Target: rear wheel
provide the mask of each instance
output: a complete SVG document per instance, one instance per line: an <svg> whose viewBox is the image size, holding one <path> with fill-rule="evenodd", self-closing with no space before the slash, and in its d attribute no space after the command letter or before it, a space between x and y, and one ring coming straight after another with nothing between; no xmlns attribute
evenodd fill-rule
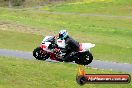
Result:
<svg viewBox="0 0 132 88"><path fill-rule="evenodd" d="M91 53L87 51L84 57L84 60L83 64L86 65L90 64L92 62L93 58L93 57L92 53Z"/></svg>
<svg viewBox="0 0 132 88"><path fill-rule="evenodd" d="M93 58L92 54L88 51L84 52L83 52L78 55L78 58L80 59L76 59L75 63L82 65L87 65L91 63L93 59Z"/></svg>
<svg viewBox="0 0 132 88"><path fill-rule="evenodd" d="M41 48L42 47L38 47L34 49L33 54L34 57L39 60L44 60L48 59L50 55L48 54L46 54L48 53Z"/></svg>

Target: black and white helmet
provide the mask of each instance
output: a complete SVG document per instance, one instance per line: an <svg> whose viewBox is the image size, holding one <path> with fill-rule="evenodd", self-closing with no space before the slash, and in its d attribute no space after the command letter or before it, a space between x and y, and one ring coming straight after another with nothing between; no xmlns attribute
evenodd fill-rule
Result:
<svg viewBox="0 0 132 88"><path fill-rule="evenodd" d="M60 30L59 35L60 40L61 39L65 39L68 35L68 32L65 30Z"/></svg>

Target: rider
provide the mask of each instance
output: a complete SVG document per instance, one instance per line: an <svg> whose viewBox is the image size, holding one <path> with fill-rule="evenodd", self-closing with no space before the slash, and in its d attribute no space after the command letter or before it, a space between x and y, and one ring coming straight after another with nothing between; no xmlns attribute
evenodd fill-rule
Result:
<svg viewBox="0 0 132 88"><path fill-rule="evenodd" d="M69 36L67 31L65 30L60 30L59 35L59 37L61 40L65 40L65 46L66 44L65 48L66 52L65 51L66 55L65 54L64 58L62 58L63 61L70 62L73 58L72 57L75 53L76 52L80 51L79 50L79 43Z"/></svg>

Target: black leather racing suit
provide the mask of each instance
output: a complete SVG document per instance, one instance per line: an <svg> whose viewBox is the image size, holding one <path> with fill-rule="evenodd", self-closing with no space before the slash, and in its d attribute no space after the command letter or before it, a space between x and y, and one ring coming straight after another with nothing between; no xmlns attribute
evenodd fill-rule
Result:
<svg viewBox="0 0 132 88"><path fill-rule="evenodd" d="M69 36L68 35L65 39L66 47L65 46L66 52L66 56L65 54L64 58L62 58L64 61L69 62L73 60L73 58L74 52L78 52L79 50L79 43Z"/></svg>

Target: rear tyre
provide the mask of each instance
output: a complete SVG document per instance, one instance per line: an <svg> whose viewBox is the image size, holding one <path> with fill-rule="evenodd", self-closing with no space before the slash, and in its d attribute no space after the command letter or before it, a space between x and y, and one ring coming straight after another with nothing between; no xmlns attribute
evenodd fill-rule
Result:
<svg viewBox="0 0 132 88"><path fill-rule="evenodd" d="M33 56L38 60L45 60L49 58L49 54L46 54L48 53L41 48L42 47L38 47L34 49L33 52Z"/></svg>
<svg viewBox="0 0 132 88"><path fill-rule="evenodd" d="M86 53L85 51L84 59L85 57L83 64L86 65L90 64L92 62L93 58L92 52L91 54L88 50Z"/></svg>
<svg viewBox="0 0 132 88"><path fill-rule="evenodd" d="M76 63L82 65L87 65L91 63L93 59L93 58L92 54L88 51L80 53L79 52L78 58L80 59L76 59L75 62Z"/></svg>

